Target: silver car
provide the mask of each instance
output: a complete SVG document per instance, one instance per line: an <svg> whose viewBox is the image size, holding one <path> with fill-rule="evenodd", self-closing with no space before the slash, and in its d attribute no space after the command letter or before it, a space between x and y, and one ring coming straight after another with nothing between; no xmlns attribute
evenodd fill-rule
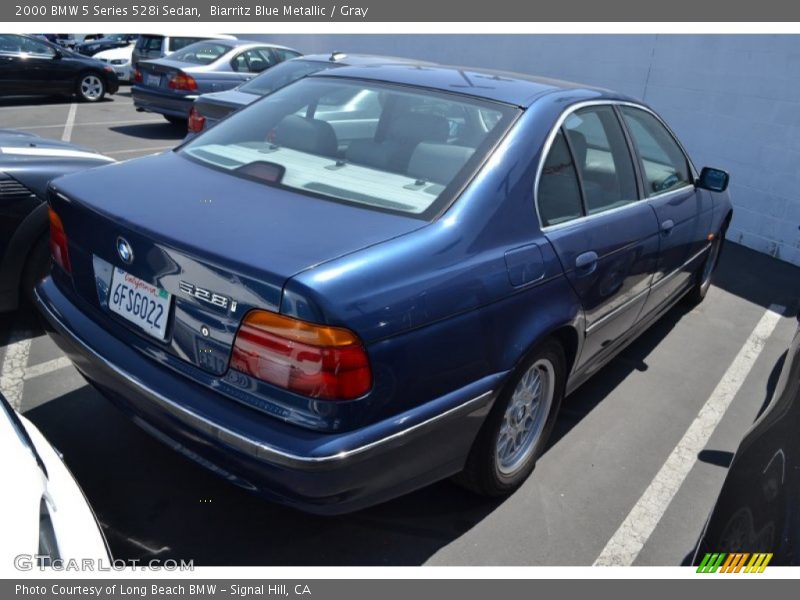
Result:
<svg viewBox="0 0 800 600"><path fill-rule="evenodd" d="M194 100L201 94L231 89L248 80L278 63L302 55L298 51L281 46L243 40L230 40L214 39L196 42L165 58L140 62L134 72L133 101L137 110L162 114L169 122L185 125Z"/></svg>

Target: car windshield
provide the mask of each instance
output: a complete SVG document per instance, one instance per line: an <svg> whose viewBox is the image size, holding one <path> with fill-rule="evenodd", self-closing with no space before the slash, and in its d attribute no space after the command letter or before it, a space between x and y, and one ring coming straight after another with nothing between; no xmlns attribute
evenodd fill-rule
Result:
<svg viewBox="0 0 800 600"><path fill-rule="evenodd" d="M301 191L325 198L423 218L431 217L456 194L506 131L518 113L515 107L461 95L336 77L308 77L285 87L231 116L181 148L182 154L233 174L268 184Z"/></svg>
<svg viewBox="0 0 800 600"><path fill-rule="evenodd" d="M332 66L332 63L326 63L318 61L298 60L290 60L275 66L264 73L247 82L238 88L240 91L261 96L269 94L301 78Z"/></svg>
<svg viewBox="0 0 800 600"><path fill-rule="evenodd" d="M180 62L184 62L201 65L208 65L216 61L230 50L230 46L214 41L202 41L186 46L185 48L170 55L168 59Z"/></svg>

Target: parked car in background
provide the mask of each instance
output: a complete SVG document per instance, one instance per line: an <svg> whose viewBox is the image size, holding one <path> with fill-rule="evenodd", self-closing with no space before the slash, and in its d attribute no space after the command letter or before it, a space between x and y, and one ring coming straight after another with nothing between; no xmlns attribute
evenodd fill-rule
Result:
<svg viewBox="0 0 800 600"><path fill-rule="evenodd" d="M671 131L649 107L623 95L580 85L488 70L397 64L332 68L306 76L243 109L173 151L59 179L50 186L54 264L51 275L36 287L37 301L59 346L92 384L151 434L230 481L277 501L318 513L346 512L384 501L454 474L466 486L485 495L507 494L521 485L544 450L565 394L571 393L684 296L698 302L705 298L732 213L725 171L706 168L698 172Z"/></svg>
<svg viewBox="0 0 800 600"><path fill-rule="evenodd" d="M339 52L327 54L306 55L288 60L276 66L231 90L201 94L194 102L189 114L187 139L211 127L227 115L251 103L261 97L269 94L300 78L322 70L352 65L364 66L369 65L376 66L384 64L401 64L432 65L433 63L395 57L364 55L350 55Z"/></svg>
<svg viewBox="0 0 800 600"><path fill-rule="evenodd" d="M161 34L143 34L138 37L133 53L133 61L135 66L141 61L162 58L182 49L189 45L199 41L210 39L224 39L231 40L236 39L235 36L225 34L192 36Z"/></svg>
<svg viewBox="0 0 800 600"><path fill-rule="evenodd" d="M135 43L139 34L110 34L98 39L83 42L77 45L75 49L81 54L89 56L93 56L100 52L116 48L123 48Z"/></svg>
<svg viewBox="0 0 800 600"><path fill-rule="evenodd" d="M230 89L286 59L300 56L299 52L285 47L243 40L205 40L190 45L162 59L139 62L134 72L133 100L136 110L159 113L171 122L185 125L193 102L200 94Z"/></svg>
<svg viewBox="0 0 800 600"><path fill-rule="evenodd" d="M132 83L133 78L132 55L134 44L129 45L102 51L94 55L94 58L107 64L113 68L120 82Z"/></svg>
<svg viewBox="0 0 800 600"><path fill-rule="evenodd" d="M46 191L49 181L57 176L112 162L112 159L78 146L17 131L0 129L0 312L17 309L21 299L32 296L33 285L47 273L50 261Z"/></svg>
<svg viewBox="0 0 800 600"><path fill-rule="evenodd" d="M4 458L0 463L0 479L3 483L4 493L0 495L0 528L4 532L0 539L0 560L6 565L26 566L36 568L75 560L77 565L84 559L100 561L109 568L111 558L105 538L92 510L78 485L56 451L30 421L15 411L5 397L0 392L0 454ZM25 563L19 564L20 557Z"/></svg>
<svg viewBox="0 0 800 600"><path fill-rule="evenodd" d="M85 102L96 102L102 100L106 94L113 94L118 91L119 81L112 67L94 59L78 54L43 39L28 35L8 34L0 34L0 96L19 95L74 95Z"/></svg>
<svg viewBox="0 0 800 600"><path fill-rule="evenodd" d="M730 466L725 482L696 549L694 564L699 566L709 553L747 553L751 556L758 553L772 554L768 564L788 566L800 564L800 429L800 327L799 327L786 354L781 373L769 404L743 439Z"/></svg>

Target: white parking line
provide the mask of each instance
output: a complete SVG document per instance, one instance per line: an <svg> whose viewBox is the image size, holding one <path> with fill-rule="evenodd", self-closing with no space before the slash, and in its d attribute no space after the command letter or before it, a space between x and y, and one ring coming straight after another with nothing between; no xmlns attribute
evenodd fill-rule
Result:
<svg viewBox="0 0 800 600"><path fill-rule="evenodd" d="M72 364L70 360L67 357L63 356L58 358L25 368L23 378L25 381L42 375L56 371L69 366Z"/></svg>
<svg viewBox="0 0 800 600"><path fill-rule="evenodd" d="M69 111L66 121L64 125L64 130L62 136L62 141L69 142L71 139L72 132L76 114L77 108L77 103L71 103Z"/></svg>
<svg viewBox="0 0 800 600"><path fill-rule="evenodd" d="M14 409L20 410L21 406L24 381L24 373L29 356L31 343L30 332L24 331L15 331L11 334L0 369L0 390Z"/></svg>
<svg viewBox="0 0 800 600"><path fill-rule="evenodd" d="M703 449L748 375L783 314L785 307L772 304L763 315L698 414L657 474L595 561L594 566L623 566L632 565L664 514L673 498L696 462L698 453Z"/></svg>

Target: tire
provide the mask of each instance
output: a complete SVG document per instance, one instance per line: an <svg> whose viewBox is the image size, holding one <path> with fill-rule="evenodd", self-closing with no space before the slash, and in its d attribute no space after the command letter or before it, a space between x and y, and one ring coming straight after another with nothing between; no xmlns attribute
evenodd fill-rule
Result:
<svg viewBox="0 0 800 600"><path fill-rule="evenodd" d="M34 305L34 286L49 273L50 267L50 254L48 233L39 237L28 254L21 278L21 288L22 298Z"/></svg>
<svg viewBox="0 0 800 600"><path fill-rule="evenodd" d="M187 118L172 116L174 115L163 115L168 122L177 127L182 127L186 128L188 120Z"/></svg>
<svg viewBox="0 0 800 600"><path fill-rule="evenodd" d="M76 83L76 92L78 97L85 102L99 102L104 98L106 91L106 85L103 76L95 72L85 72L80 75Z"/></svg>
<svg viewBox="0 0 800 600"><path fill-rule="evenodd" d="M499 496L511 493L527 479L546 446L556 420L565 389L566 363L564 351L561 345L554 340L549 340L534 349L516 369L503 388L472 446L464 470L453 478L455 482L479 494L487 496ZM532 408L537 379L541 391L537 404L539 408ZM530 418L530 433L524 433L524 427ZM514 445L518 447L518 451L513 450Z"/></svg>
<svg viewBox="0 0 800 600"><path fill-rule="evenodd" d="M715 237L711 244L711 248L701 268L696 272L693 286L686 297L689 304L696 305L702 302L706 296L711 284L713 274L719 262L723 247L727 228L727 221L722 229Z"/></svg>

